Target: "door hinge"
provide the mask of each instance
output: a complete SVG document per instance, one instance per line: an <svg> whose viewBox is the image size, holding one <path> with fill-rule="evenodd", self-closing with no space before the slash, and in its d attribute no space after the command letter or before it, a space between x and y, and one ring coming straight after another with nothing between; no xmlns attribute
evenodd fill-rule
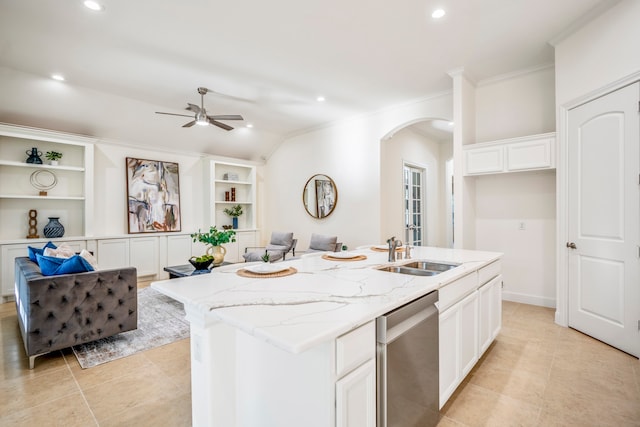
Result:
<svg viewBox="0 0 640 427"><path fill-rule="evenodd" d="M638 320L638 329L640 332L640 320Z"/></svg>

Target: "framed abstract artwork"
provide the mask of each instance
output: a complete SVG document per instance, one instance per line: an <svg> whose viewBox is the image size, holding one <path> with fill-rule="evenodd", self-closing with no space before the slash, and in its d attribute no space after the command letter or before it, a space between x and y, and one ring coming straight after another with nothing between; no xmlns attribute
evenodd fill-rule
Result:
<svg viewBox="0 0 640 427"><path fill-rule="evenodd" d="M178 163L126 157L127 186L128 234L181 231L179 172Z"/></svg>

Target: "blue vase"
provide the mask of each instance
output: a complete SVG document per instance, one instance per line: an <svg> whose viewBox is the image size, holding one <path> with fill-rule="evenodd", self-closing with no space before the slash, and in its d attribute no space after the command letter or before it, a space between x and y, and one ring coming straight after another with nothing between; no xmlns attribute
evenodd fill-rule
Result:
<svg viewBox="0 0 640 427"><path fill-rule="evenodd" d="M233 229L237 229L238 227L238 217L232 217L232 222L233 226L232 224Z"/></svg>
<svg viewBox="0 0 640 427"><path fill-rule="evenodd" d="M65 230L63 226L59 221L59 217L49 217L49 223L44 227L43 232L44 236L48 238L56 238L63 237Z"/></svg>
<svg viewBox="0 0 640 427"><path fill-rule="evenodd" d="M42 161L40 157L43 154L35 147L33 147L30 152L28 149L26 152L29 156L26 161L26 163L35 164L42 164Z"/></svg>

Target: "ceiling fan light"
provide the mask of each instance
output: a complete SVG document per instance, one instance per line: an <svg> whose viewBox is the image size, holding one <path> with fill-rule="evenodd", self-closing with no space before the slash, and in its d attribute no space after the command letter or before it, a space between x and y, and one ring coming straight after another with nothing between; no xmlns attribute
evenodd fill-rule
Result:
<svg viewBox="0 0 640 427"><path fill-rule="evenodd" d="M196 120L196 124L202 126L208 126L209 124L208 120L205 118L199 118Z"/></svg>

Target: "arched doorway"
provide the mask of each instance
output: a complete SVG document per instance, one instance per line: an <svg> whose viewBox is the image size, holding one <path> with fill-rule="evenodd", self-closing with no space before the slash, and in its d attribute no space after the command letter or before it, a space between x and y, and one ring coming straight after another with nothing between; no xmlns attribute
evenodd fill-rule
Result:
<svg viewBox="0 0 640 427"><path fill-rule="evenodd" d="M451 121L443 118L426 118L406 123L390 132L382 139L380 147L381 187L381 235L385 238L394 236L412 245L453 247L453 127Z"/></svg>

